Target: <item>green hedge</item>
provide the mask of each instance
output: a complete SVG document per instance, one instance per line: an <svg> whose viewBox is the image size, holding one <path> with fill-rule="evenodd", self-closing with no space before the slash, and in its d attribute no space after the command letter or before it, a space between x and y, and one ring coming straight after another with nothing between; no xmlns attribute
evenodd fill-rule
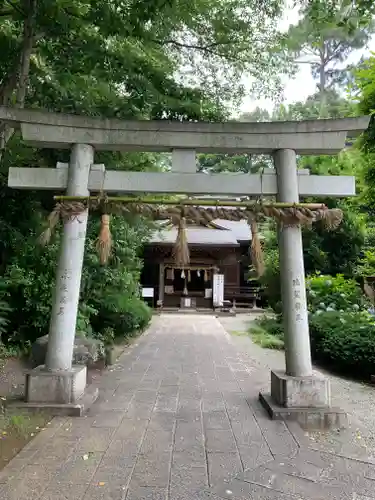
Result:
<svg viewBox="0 0 375 500"><path fill-rule="evenodd" d="M76 330L77 334L96 337L108 342L114 337L125 339L145 329L151 318L151 311L140 296L140 273L143 265L140 255L143 243L149 236L150 230L149 223L140 218L134 218L131 223L122 216L112 216L111 229L113 237L112 256L107 266L100 265L96 245L100 224L99 217L93 213L89 220L80 292L80 298ZM39 337L48 333L60 238L60 233L57 229L49 246L42 247L36 243L42 226L40 215L33 231L28 230L28 234L14 239L14 249L9 254L8 262L0 278L0 340L8 347L27 348Z"/></svg>
<svg viewBox="0 0 375 500"><path fill-rule="evenodd" d="M311 346L313 359L322 363L339 372L350 376L361 377L365 379L369 379L371 375L375 374L375 328L374 319L365 312L347 312L330 311L317 314L312 314L310 318L310 328Z"/></svg>
<svg viewBox="0 0 375 500"><path fill-rule="evenodd" d="M134 335L138 332L144 330L150 322L152 314L151 310L143 300L137 297L126 298L118 310L102 307L99 311L94 323L96 331L100 331L106 328L112 328L115 337L130 337Z"/></svg>
<svg viewBox="0 0 375 500"><path fill-rule="evenodd" d="M339 311L319 311L309 314L311 350L313 360L334 371L349 376L368 380L375 372L375 321L373 317L364 311L343 312ZM252 335L255 342L265 347L277 348L272 345L271 339L280 348L279 339L283 339L283 328L281 316L274 318L265 318L254 322L255 329L250 328L250 333L261 329L268 334L267 342L260 342Z"/></svg>

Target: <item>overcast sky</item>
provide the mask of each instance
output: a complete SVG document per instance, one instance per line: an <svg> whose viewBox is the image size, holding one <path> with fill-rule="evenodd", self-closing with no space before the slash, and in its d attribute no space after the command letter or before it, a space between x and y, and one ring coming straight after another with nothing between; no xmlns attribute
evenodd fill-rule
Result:
<svg viewBox="0 0 375 500"><path fill-rule="evenodd" d="M301 64L299 72L294 79L289 79L285 81L284 94L284 103L288 104L299 101L303 101L317 90L311 74L310 66L306 64ZM249 97L244 100L240 112L248 112L258 107L265 108L271 111L275 104L270 100L261 99L255 100ZM290 24L295 24L298 20L298 13L296 8L292 10L288 10L280 24L280 29L287 29ZM351 55L351 56L347 62L354 63L359 60L364 53L369 55L370 51L375 52L375 36L373 36L367 51L357 51Z"/></svg>

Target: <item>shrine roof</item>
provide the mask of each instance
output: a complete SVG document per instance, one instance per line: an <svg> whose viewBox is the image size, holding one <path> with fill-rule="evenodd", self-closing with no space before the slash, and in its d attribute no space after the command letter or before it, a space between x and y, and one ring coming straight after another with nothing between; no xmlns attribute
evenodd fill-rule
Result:
<svg viewBox="0 0 375 500"><path fill-rule="evenodd" d="M213 225L217 227L231 231L238 242L246 242L251 241L252 237L251 236L251 231L247 221L243 220L238 221L234 221L223 219L216 219L212 221Z"/></svg>
<svg viewBox="0 0 375 500"><path fill-rule="evenodd" d="M188 226L186 230L188 245L223 246L239 246L240 242L251 241L251 233L246 221L232 221L217 219L212 222L214 228L199 226ZM154 232L148 242L149 245L155 244L172 245L175 243L177 235L177 227L168 227L162 228Z"/></svg>

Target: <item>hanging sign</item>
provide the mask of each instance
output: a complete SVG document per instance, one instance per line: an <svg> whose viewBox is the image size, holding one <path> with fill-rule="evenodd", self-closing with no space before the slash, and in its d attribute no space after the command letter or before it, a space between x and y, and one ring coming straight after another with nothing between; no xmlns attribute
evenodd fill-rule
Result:
<svg viewBox="0 0 375 500"><path fill-rule="evenodd" d="M213 279L213 303L215 307L221 307L223 306L224 298L224 275L222 274L214 274Z"/></svg>

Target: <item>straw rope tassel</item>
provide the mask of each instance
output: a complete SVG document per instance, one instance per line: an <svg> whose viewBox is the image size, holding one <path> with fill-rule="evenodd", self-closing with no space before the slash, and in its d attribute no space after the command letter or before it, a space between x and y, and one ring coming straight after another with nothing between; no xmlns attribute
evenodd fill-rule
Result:
<svg viewBox="0 0 375 500"><path fill-rule="evenodd" d="M40 235L38 239L39 244L43 246L49 245L54 230L59 221L59 220L61 216L61 204L56 204L56 205L53 211L49 214L48 219L48 226Z"/></svg>
<svg viewBox="0 0 375 500"><path fill-rule="evenodd" d="M256 272L257 278L261 277L264 273L265 269L263 251L261 243L259 236L258 227L257 221L256 221L255 217L249 217L249 224L251 231L252 235L251 246L250 251L252 264Z"/></svg>
<svg viewBox="0 0 375 500"><path fill-rule="evenodd" d="M175 264L183 269L190 264L190 255L187 238L186 227L186 220L182 213L179 223L176 241L174 247L174 252Z"/></svg>
<svg viewBox="0 0 375 500"><path fill-rule="evenodd" d="M101 225L99 234L97 242L97 248L99 255L100 263L103 265L107 264L111 253L112 247L112 238L110 228L110 216L107 214L103 214L101 217Z"/></svg>

